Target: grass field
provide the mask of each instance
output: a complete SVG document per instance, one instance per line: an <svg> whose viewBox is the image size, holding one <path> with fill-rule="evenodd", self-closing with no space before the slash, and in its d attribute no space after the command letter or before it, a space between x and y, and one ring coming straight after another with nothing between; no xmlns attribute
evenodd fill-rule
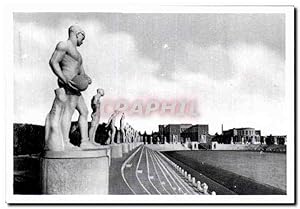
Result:
<svg viewBox="0 0 300 209"><path fill-rule="evenodd" d="M225 185L231 184L224 179L228 178L231 182L234 176L238 177L241 176L246 181L251 184L251 180L260 184L277 188L286 192L286 155L281 153L266 153L260 154L259 152L241 151L178 151L174 152L167 152L168 154L175 158L188 163L193 167L198 169L203 172L212 175L207 177L211 177Z"/></svg>

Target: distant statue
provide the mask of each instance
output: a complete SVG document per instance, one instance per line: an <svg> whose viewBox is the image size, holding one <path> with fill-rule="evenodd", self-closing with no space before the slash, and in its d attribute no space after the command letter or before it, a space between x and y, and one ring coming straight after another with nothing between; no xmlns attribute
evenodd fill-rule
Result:
<svg viewBox="0 0 300 209"><path fill-rule="evenodd" d="M129 123L126 129L126 135L127 143L130 143L131 141L130 142L131 138L131 131Z"/></svg>
<svg viewBox="0 0 300 209"><path fill-rule="evenodd" d="M130 126L127 122L125 126L126 141L128 143L130 143L131 133L131 131Z"/></svg>
<svg viewBox="0 0 300 209"><path fill-rule="evenodd" d="M91 107L93 111L91 115L92 120L91 121L91 126L89 130L89 138L90 142L96 145L98 145L95 141L95 137L97 129L100 119L101 98L102 97L104 96L104 90L102 89L97 89L97 94L93 96L93 97L91 101Z"/></svg>
<svg viewBox="0 0 300 209"><path fill-rule="evenodd" d="M108 128L108 138L106 142L106 144L113 144L115 143L114 140L116 132L115 122L116 118L119 113L119 111L115 110L113 114L110 117L107 124L106 124L105 128Z"/></svg>
<svg viewBox="0 0 300 209"><path fill-rule="evenodd" d="M86 106L81 92L87 89L89 84L91 84L91 78L87 76L82 65L82 58L77 48L82 44L85 37L85 32L78 26L73 25L69 29L69 39L58 43L54 52L53 53L49 63L52 70L58 78L58 83L59 89L54 90L56 95L52 107L46 119L45 129L45 139L46 149L55 151L72 150L76 150L80 149L70 143L69 135L71 124L71 119L76 108L79 113L79 117L78 122L81 135L81 141L80 148L92 148L96 147L88 141L88 124L87 122L88 110Z"/></svg>
<svg viewBox="0 0 300 209"><path fill-rule="evenodd" d="M139 135L138 131L135 131L135 142L138 142L138 135Z"/></svg>
<svg viewBox="0 0 300 209"><path fill-rule="evenodd" d="M125 118L125 114L123 112L120 120L120 131L122 139L123 144L124 143L128 141L126 141L125 128L124 122Z"/></svg>

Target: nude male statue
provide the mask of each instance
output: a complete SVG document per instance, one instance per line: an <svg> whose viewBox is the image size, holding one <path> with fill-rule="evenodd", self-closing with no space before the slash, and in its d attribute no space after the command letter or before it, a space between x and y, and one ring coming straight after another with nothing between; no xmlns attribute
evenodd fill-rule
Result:
<svg viewBox="0 0 300 209"><path fill-rule="evenodd" d="M127 142L125 134L125 130L124 123L125 115L123 112L120 120L120 130L122 137L122 139L123 143Z"/></svg>
<svg viewBox="0 0 300 209"><path fill-rule="evenodd" d="M109 128L108 134L109 136L105 144L113 144L115 143L114 140L116 132L115 123L116 117L118 116L119 112L120 111L115 110L113 114L110 117L107 124L106 124L105 128Z"/></svg>
<svg viewBox="0 0 300 209"><path fill-rule="evenodd" d="M126 123L125 128L126 139L126 143L129 143L130 141L130 132L129 125L130 124Z"/></svg>
<svg viewBox="0 0 300 209"><path fill-rule="evenodd" d="M94 96L93 97L91 101L91 107L93 111L91 115L92 119L91 124L91 126L89 130L89 136L90 142L98 146L99 144L96 143L95 140L96 131L100 120L100 111L101 103L100 98L104 96L104 90L102 89L97 89L97 94Z"/></svg>
<svg viewBox="0 0 300 209"><path fill-rule="evenodd" d="M64 90L66 95L66 101L64 110L61 117L61 131L65 146L65 149L74 149L74 146L70 143L69 134L70 129L71 125L71 119L75 109L79 112L79 117L78 122L80 130L81 136L81 141L80 148L84 149L95 148L95 146L89 141L88 136L88 125L87 120L88 114L88 110L83 97L78 89L75 88L72 84L72 80L75 76L80 75L86 75L84 69L82 65L82 58L77 48L82 45L85 38L85 33L79 26L73 25L68 30L69 35L68 40L59 42L56 47L49 62L51 68L54 73L58 78L58 86ZM89 84L93 81L87 76Z"/></svg>

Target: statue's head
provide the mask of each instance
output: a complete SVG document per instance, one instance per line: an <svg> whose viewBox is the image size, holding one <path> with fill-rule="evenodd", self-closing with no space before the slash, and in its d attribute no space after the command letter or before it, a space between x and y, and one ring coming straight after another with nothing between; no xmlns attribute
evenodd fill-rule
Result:
<svg viewBox="0 0 300 209"><path fill-rule="evenodd" d="M97 90L97 94L101 94L99 95L104 96L104 90L100 88L98 89Z"/></svg>
<svg viewBox="0 0 300 209"><path fill-rule="evenodd" d="M77 46L80 46L83 42L83 41L85 38L85 32L80 28L81 27L77 25L73 25L71 26L70 26L68 31L69 35L69 38L74 37L76 38L77 42Z"/></svg>

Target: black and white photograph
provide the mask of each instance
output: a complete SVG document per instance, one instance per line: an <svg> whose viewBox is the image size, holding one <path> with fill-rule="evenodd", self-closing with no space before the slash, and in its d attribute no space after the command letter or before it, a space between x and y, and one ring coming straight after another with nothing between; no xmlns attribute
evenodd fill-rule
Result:
<svg viewBox="0 0 300 209"><path fill-rule="evenodd" d="M11 70L5 74L10 82L6 110L7 131L6 135L7 189L7 203L34 203L133 204L291 204L295 202L295 123L294 32L294 6L213 6L209 7L177 6L161 6L150 8L87 8L64 8L38 11L33 8L9 11L11 24Z"/></svg>

